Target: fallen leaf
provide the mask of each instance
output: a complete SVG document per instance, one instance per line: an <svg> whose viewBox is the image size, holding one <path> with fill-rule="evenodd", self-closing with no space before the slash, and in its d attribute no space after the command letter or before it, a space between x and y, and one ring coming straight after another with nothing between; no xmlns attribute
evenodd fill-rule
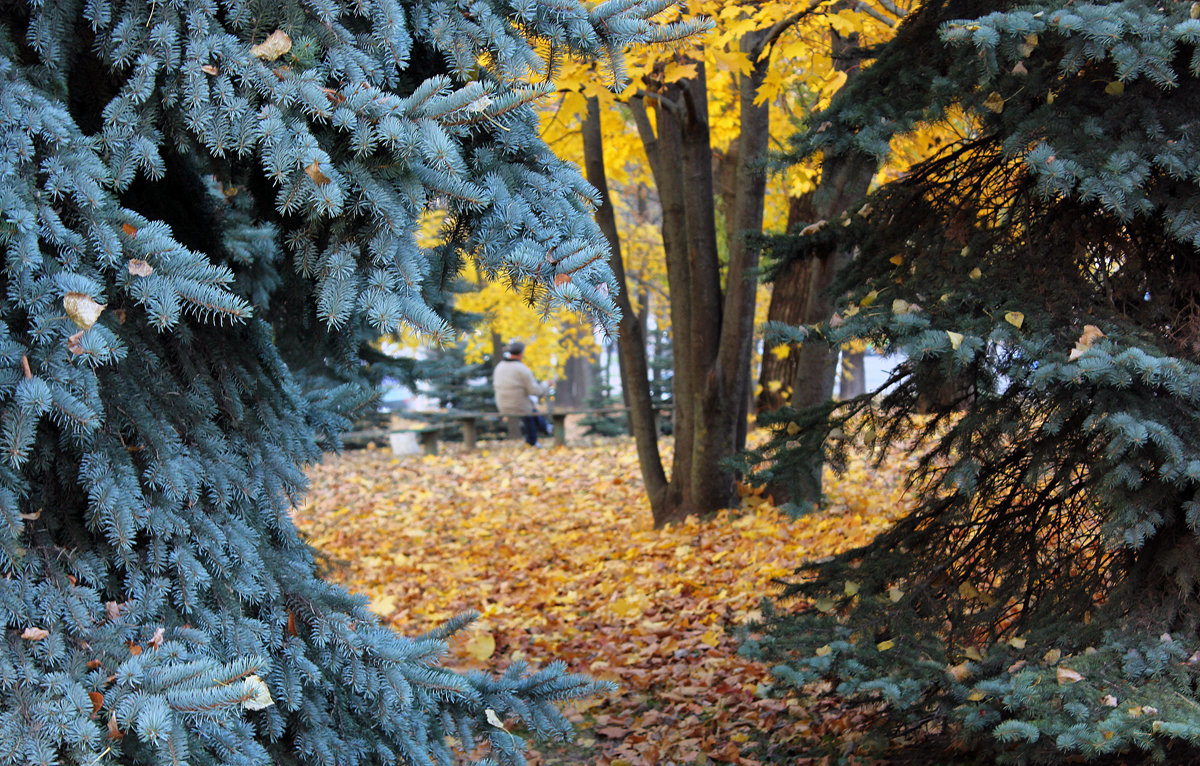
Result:
<svg viewBox="0 0 1200 766"><path fill-rule="evenodd" d="M1013 637L1007 642L1011 647L1015 649L1021 650L1025 648L1027 642L1025 638L1021 637Z"/></svg>
<svg viewBox="0 0 1200 766"><path fill-rule="evenodd" d="M993 92L984 100L983 105L984 107L993 112L998 114L1003 112L1005 105L1005 99L997 92Z"/></svg>
<svg viewBox="0 0 1200 766"><path fill-rule="evenodd" d="M107 735L110 740L121 740L125 736L118 726L114 712L110 712L110 716L108 720L107 731Z"/></svg>
<svg viewBox="0 0 1200 766"><path fill-rule="evenodd" d="M328 176L321 171L319 161L315 160L305 168L305 172L317 186L323 186L328 184L332 181Z"/></svg>
<svg viewBox="0 0 1200 766"><path fill-rule="evenodd" d="M123 233L127 236L131 238L135 238L138 232L137 228L128 223L123 223L121 226Z"/></svg>
<svg viewBox="0 0 1200 766"><path fill-rule="evenodd" d="M611 608L613 612L622 617L633 617L640 616L642 612L641 608L637 603L630 599L626 598L620 598L612 603Z"/></svg>
<svg viewBox="0 0 1200 766"><path fill-rule="evenodd" d="M947 668L948 674L957 681L961 683L971 676L973 673L968 662L964 662Z"/></svg>
<svg viewBox="0 0 1200 766"><path fill-rule="evenodd" d="M201 65L201 71L211 76L214 76L218 74L218 70L215 66L211 65Z"/></svg>
<svg viewBox="0 0 1200 766"><path fill-rule="evenodd" d="M491 725L502 730L507 731L502 720L499 717L495 710L488 708L485 711L485 720Z"/></svg>
<svg viewBox="0 0 1200 766"><path fill-rule="evenodd" d="M283 30L276 30L269 35L265 41L251 48L251 54L264 61L274 61L289 52L292 47L292 40Z"/></svg>
<svg viewBox="0 0 1200 766"><path fill-rule="evenodd" d="M97 303L87 294L76 292L68 292L63 299L63 305L69 318L79 327L85 330L93 326L103 311L105 307Z"/></svg>
<svg viewBox="0 0 1200 766"><path fill-rule="evenodd" d="M147 643L152 647L156 649L160 648L164 639L164 628L160 626L156 630L151 639L149 639Z"/></svg>
<svg viewBox="0 0 1200 766"><path fill-rule="evenodd" d="M808 236L816 233L827 225L827 221L823 219L806 226L799 231L799 236Z"/></svg>
<svg viewBox="0 0 1200 766"><path fill-rule="evenodd" d="M958 349L963 341L964 337L962 334L947 330L946 332L953 350L954 349Z"/></svg>
<svg viewBox="0 0 1200 766"><path fill-rule="evenodd" d="M895 640L889 639L884 641L877 643L877 650L881 652L887 651L895 647Z"/></svg>
<svg viewBox="0 0 1200 766"><path fill-rule="evenodd" d="M494 654L496 647L495 637L491 633L485 632L478 632L466 643L465 648L468 654L480 661L486 660Z"/></svg>
<svg viewBox="0 0 1200 766"><path fill-rule="evenodd" d="M144 260L138 259L130 259L127 265L128 272L135 276L149 276L154 273L154 269L149 263Z"/></svg>
<svg viewBox="0 0 1200 766"><path fill-rule="evenodd" d="M92 691L87 694L92 704L92 712L90 717L94 719L102 707L104 700L104 696L102 692L96 691Z"/></svg>
<svg viewBox="0 0 1200 766"><path fill-rule="evenodd" d="M982 272L977 266L968 273L968 277L972 280L979 280L982 276Z"/></svg>
<svg viewBox="0 0 1200 766"><path fill-rule="evenodd" d="M265 682L257 675L250 675L244 680L245 690L250 695L242 704L246 710L261 710L274 704L271 694Z"/></svg>
<svg viewBox="0 0 1200 766"><path fill-rule="evenodd" d="M1108 83L1105 88L1105 93L1111 96L1120 96L1124 93L1125 87L1124 82L1117 80Z"/></svg>
<svg viewBox="0 0 1200 766"><path fill-rule="evenodd" d="M21 638L30 641L41 641L49 636L49 632L47 630L37 627L27 627L21 635Z"/></svg>
<svg viewBox="0 0 1200 766"><path fill-rule="evenodd" d="M1061 657L1061 651L1056 648L1050 650L1043 656L1043 660L1048 664L1053 665L1059 661Z"/></svg>
<svg viewBox="0 0 1200 766"><path fill-rule="evenodd" d="M1079 673L1066 667L1060 666L1056 670L1056 680L1060 685L1079 682L1085 678Z"/></svg>
<svg viewBox="0 0 1200 766"><path fill-rule="evenodd" d="M1081 334L1069 356L1069 361L1073 361L1077 359L1090 349L1095 341L1100 338L1106 337L1102 331L1097 327L1093 325L1085 325L1083 333Z"/></svg>
<svg viewBox="0 0 1200 766"><path fill-rule="evenodd" d="M1116 697L1110 694L1102 697L1100 702L1103 706L1110 707L1117 707L1118 701Z"/></svg>
<svg viewBox="0 0 1200 766"><path fill-rule="evenodd" d="M1005 321L1019 329L1023 326L1024 316L1023 312L1014 311L1009 311L1004 314Z"/></svg>
<svg viewBox="0 0 1200 766"><path fill-rule="evenodd" d="M719 637L713 630L709 630L702 635L699 640L710 647L716 647L719 642Z"/></svg>
<svg viewBox="0 0 1200 766"><path fill-rule="evenodd" d="M83 354L85 350L81 342L82 336L88 331L84 330L79 330L79 331L69 336L67 346L70 353L74 355L78 355Z"/></svg>
<svg viewBox="0 0 1200 766"><path fill-rule="evenodd" d="M571 276L567 274L559 274L555 276L554 282L555 286L560 286L571 283Z"/></svg>

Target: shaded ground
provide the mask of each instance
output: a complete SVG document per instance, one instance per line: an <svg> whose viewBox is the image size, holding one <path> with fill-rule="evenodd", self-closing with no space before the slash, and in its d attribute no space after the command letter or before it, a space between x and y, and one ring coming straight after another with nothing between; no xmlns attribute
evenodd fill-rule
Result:
<svg viewBox="0 0 1200 766"><path fill-rule="evenodd" d="M575 671L618 682L619 692L575 706L569 714L580 726L573 744L540 744L531 761L539 765L758 764L767 748L782 752L824 741L826 753L843 750L860 736L861 720L829 704L771 696L768 669L737 657L735 630L757 615L760 599L772 591L771 579L788 573L802 560L866 542L904 511L890 474L858 468L830 483L830 507L824 512L792 523L759 497L749 495L737 511L655 532L644 499L632 441L608 438L590 446L535 450L507 443L468 456L451 450L437 457L395 457L383 450L347 453L311 470L313 489L296 522L328 560L333 578L371 598L373 608L403 633L423 633L456 612L473 609L483 615L470 634L455 645L450 665L501 670L517 658L537 666L558 658Z"/></svg>

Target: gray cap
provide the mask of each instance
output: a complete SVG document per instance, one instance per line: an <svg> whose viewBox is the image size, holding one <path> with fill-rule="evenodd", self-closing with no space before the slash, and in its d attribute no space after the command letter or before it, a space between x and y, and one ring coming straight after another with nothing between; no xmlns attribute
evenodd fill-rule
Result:
<svg viewBox="0 0 1200 766"><path fill-rule="evenodd" d="M504 349L505 353L513 356L522 354L526 346L521 341L512 341Z"/></svg>

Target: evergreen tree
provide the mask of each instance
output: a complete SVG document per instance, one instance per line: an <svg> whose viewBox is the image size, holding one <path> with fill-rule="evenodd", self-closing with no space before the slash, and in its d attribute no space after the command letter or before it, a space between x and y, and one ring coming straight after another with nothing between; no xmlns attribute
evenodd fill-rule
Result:
<svg viewBox="0 0 1200 766"><path fill-rule="evenodd" d="M862 441L893 445L917 433L922 459L912 482L920 504L910 516L868 546L804 568L783 596L804 599L808 609L769 617L766 637L746 651L782 660L777 676L785 686L827 677L844 696L885 704L895 720L948 722L1010 761L1180 747L1200 743L1200 710L1196 691L1200 619L1200 72L1200 4L1138 0L1098 3L1053 0L1025 5L974 0L925 2L870 69L813 122L796 151L864 151L882 157L894 135L955 112L972 118L973 132L876 193L840 225L778 243L780 251L844 237L862 251L837 288L851 293L834 320L821 328L777 328L778 338L840 343L859 337L906 357L886 391L804 414L793 411L762 418L777 430L764 479L784 481L824 447L836 461L856 430Z"/></svg>
<svg viewBox="0 0 1200 766"><path fill-rule="evenodd" d="M575 170L555 159L539 138L530 102L549 88L538 51L605 58L619 78L621 45L688 32L652 24L665 3L617 0L589 9L575 2L209 1L204 0L8 2L0 18L0 282L0 606L5 632L0 656L0 763L449 764L453 738L466 749L485 741L499 762L521 763L523 744L498 725L509 718L544 736L570 732L553 703L602 688L556 665L529 675L519 662L500 678L440 668L445 642L467 617L420 638L403 638L382 627L361 598L322 582L288 515L307 485L303 473L367 397L361 341L407 325L437 336L446 325L432 307L466 254L490 273L615 324L604 244L590 217L594 196ZM418 248L413 231L426 210L444 211L451 221L438 248Z"/></svg>

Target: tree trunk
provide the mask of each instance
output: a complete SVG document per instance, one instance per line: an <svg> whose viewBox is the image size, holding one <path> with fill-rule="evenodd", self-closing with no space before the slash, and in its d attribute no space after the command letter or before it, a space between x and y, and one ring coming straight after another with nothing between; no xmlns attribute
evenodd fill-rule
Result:
<svg viewBox="0 0 1200 766"><path fill-rule="evenodd" d="M597 222L609 243L612 251L611 265L619 288L615 300L622 313L619 325L618 358L623 392L629 407L629 423L634 435L641 470L653 517L657 520L663 514L668 486L658 447L655 415L650 394L644 335L641 324L635 315L628 297L628 287L612 205L609 197L604 159L598 99L591 97L587 103L587 113L582 125L586 179L600 192L601 204L596 213Z"/></svg>
<svg viewBox="0 0 1200 766"><path fill-rule="evenodd" d="M594 376L591 361L585 357L573 356L568 359L565 366L564 377L556 386L555 405L561 409L582 409L587 403Z"/></svg>
<svg viewBox="0 0 1200 766"><path fill-rule="evenodd" d="M829 292L835 276L853 257L853 250L843 244L794 260L786 265L776 278L768 318L795 324L814 324L826 321L831 317L836 297ZM770 411L788 403L799 409L829 401L833 397L837 352L818 340L801 346L782 360L771 354L764 354L762 373L763 392L758 403L760 411ZM831 225L866 194L878 165L872 157L855 151L826 155L822 160L820 181L808 201L794 201L789 210L789 231L797 224L824 221ZM856 36L845 37L831 31L831 44L835 68L848 73L847 83L856 76L860 63L851 53L856 43ZM820 500L822 465L818 457L811 466L810 485L814 490L813 503ZM774 379L784 384L772 391Z"/></svg>
<svg viewBox="0 0 1200 766"><path fill-rule="evenodd" d="M662 511L655 514L656 526L730 506L736 500L735 475L722 464L744 445L749 396L754 307L758 251L747 246L745 234L761 231L765 175L762 165L768 140L769 106L752 103L769 67L766 58L758 56L770 33L749 33L743 43L756 67L742 79L740 94L742 133L735 151L736 167L728 172L736 179L732 193L725 193L730 267L722 290L714 207L715 189L703 62L694 62L698 73L645 97L656 111L657 125L652 128L642 100L631 104L663 208L662 232L670 292L674 357L675 451L670 483Z"/></svg>
<svg viewBox="0 0 1200 766"><path fill-rule="evenodd" d="M803 324L806 313L807 289L814 263L811 258L795 258L785 263L775 278L768 310L768 321L797 326ZM756 403L757 412L771 412L788 404L796 383L799 368L794 357L799 347L793 346L785 358L769 352L763 354L759 379L760 389ZM790 198L785 232L794 233L815 218L812 210L813 194L807 194L801 197Z"/></svg>
<svg viewBox="0 0 1200 766"><path fill-rule="evenodd" d="M866 393L864 362L864 351L849 351L843 350L841 356L841 372L839 384L839 399L847 400Z"/></svg>

